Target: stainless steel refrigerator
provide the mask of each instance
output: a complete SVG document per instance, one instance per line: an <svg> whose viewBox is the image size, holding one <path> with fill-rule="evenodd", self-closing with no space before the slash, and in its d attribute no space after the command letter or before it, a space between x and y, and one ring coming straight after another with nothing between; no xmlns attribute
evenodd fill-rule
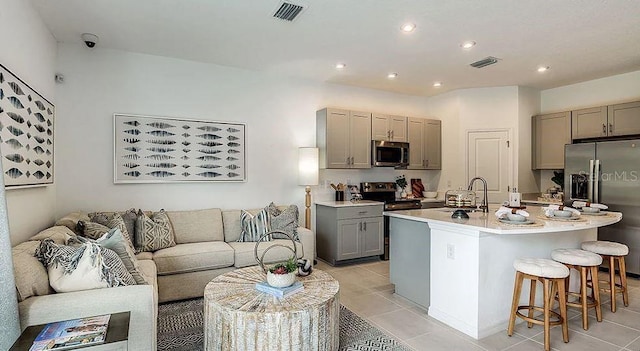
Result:
<svg viewBox="0 0 640 351"><path fill-rule="evenodd" d="M612 141L572 144L565 146L565 204L570 205L575 200L584 200L609 205L609 210L622 212L623 218L619 223L599 228L598 233L599 240L615 241L626 244L630 251L626 259L627 272L636 274L640 274L640 139L633 140Z"/></svg>

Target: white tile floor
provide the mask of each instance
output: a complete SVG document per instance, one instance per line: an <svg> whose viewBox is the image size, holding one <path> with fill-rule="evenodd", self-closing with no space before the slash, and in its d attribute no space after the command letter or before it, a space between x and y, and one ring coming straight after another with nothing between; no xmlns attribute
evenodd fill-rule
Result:
<svg viewBox="0 0 640 351"><path fill-rule="evenodd" d="M389 281L389 261L378 261L335 267L319 261L315 268L323 270L329 273L340 282L340 298L342 304L377 327L415 350L444 350L448 351L487 350L508 350L512 351L543 350L543 334L542 325L528 329L525 323L518 324L512 337L506 336L506 330L480 340L476 340L443 324L427 315L425 311L419 308L412 303L394 294L394 287ZM553 350L640 351L640 280L631 278L628 280L630 301L628 308L623 305L619 296L617 305L618 309L616 313L610 312L610 299L603 294L603 323L596 322L594 310L590 309L589 331L583 331L581 323L581 317L577 309L569 308L569 343L563 343L559 327L553 328L551 334L551 345Z"/></svg>

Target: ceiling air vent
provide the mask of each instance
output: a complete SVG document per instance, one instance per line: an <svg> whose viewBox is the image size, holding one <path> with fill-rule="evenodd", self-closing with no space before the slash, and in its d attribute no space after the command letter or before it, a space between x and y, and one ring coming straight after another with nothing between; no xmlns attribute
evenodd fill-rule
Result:
<svg viewBox="0 0 640 351"><path fill-rule="evenodd" d="M305 7L291 3L286 2L282 2L280 6L276 11L272 17L288 21L293 21L300 13Z"/></svg>
<svg viewBox="0 0 640 351"><path fill-rule="evenodd" d="M497 63L499 59L491 56L490 56L481 60L471 63L470 66L477 68L481 68Z"/></svg>

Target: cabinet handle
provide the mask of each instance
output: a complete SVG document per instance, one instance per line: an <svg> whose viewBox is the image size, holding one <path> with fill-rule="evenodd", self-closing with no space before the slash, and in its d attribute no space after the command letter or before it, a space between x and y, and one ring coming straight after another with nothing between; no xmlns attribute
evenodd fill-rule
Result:
<svg viewBox="0 0 640 351"><path fill-rule="evenodd" d="M362 222L359 222L358 225L358 230L361 231L362 231Z"/></svg>
<svg viewBox="0 0 640 351"><path fill-rule="evenodd" d="M602 124L602 133L606 135L607 131L607 129L606 124Z"/></svg>
<svg viewBox="0 0 640 351"><path fill-rule="evenodd" d="M426 162L426 167L430 166L429 165L429 160L428 159L424 162Z"/></svg>
<svg viewBox="0 0 640 351"><path fill-rule="evenodd" d="M366 222L363 222L363 231L366 231L367 230L366 226L367 228Z"/></svg>
<svg viewBox="0 0 640 351"><path fill-rule="evenodd" d="M392 141L394 137L394 131L392 130L390 131L391 137Z"/></svg>
<svg viewBox="0 0 640 351"><path fill-rule="evenodd" d="M363 215L367 214L367 211L359 211L358 213L359 215Z"/></svg>
<svg viewBox="0 0 640 351"><path fill-rule="evenodd" d="M350 164L353 165L354 163L354 157L352 157L354 156L350 157Z"/></svg>
<svg viewBox="0 0 640 351"><path fill-rule="evenodd" d="M391 139L391 131L387 131L387 138L390 139Z"/></svg>
<svg viewBox="0 0 640 351"><path fill-rule="evenodd" d="M609 134L612 134L613 132L613 125L611 122L609 125Z"/></svg>

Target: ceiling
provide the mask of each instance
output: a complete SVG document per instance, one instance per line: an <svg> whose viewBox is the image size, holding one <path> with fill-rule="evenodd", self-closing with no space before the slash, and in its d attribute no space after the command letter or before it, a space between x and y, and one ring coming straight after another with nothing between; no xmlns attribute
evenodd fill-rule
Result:
<svg viewBox="0 0 640 351"><path fill-rule="evenodd" d="M306 7L294 21L288 22L272 17L282 0L31 0L57 41L81 44L80 33L89 32L99 36L98 48L108 48L231 66L274 74L415 95L430 96L461 88L517 85L545 89L632 71L640 70L640 6L637 0L591 0L571 1L549 0L390 0L290 0ZM472 68L468 64L488 56L500 58L497 64L480 69ZM404 33L399 29L406 21L417 25L413 33ZM463 50L459 45L468 39L478 44L470 50ZM551 67L547 72L539 73L535 70L541 65ZM337 62L345 63L347 68L340 70L334 68ZM387 79L389 72L398 72L398 78ZM435 81L443 82L441 88L433 88Z"/></svg>

